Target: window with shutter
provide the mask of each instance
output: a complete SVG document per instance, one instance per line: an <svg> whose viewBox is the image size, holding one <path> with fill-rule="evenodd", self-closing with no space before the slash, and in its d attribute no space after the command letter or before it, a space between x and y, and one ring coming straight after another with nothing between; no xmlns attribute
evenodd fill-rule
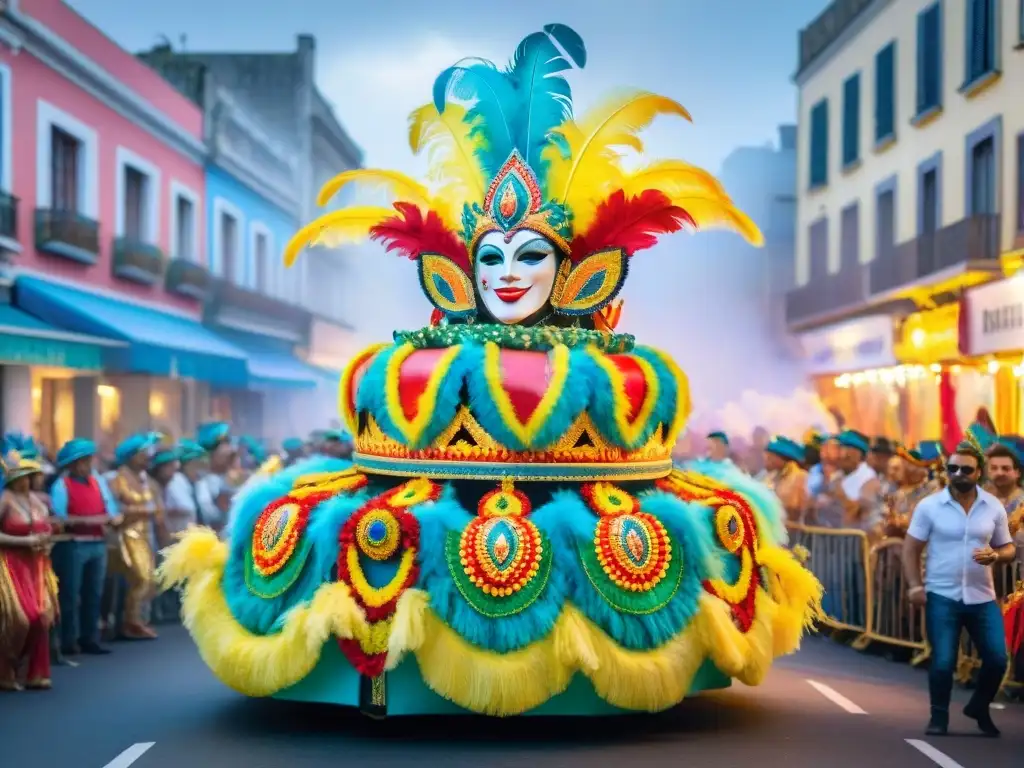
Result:
<svg viewBox="0 0 1024 768"><path fill-rule="evenodd" d="M860 74L855 74L846 80L844 84L843 119L843 166L846 167L857 162L859 158L860 141L859 137L860 117Z"/></svg>
<svg viewBox="0 0 1024 768"><path fill-rule="evenodd" d="M823 99L814 106L811 111L811 133L809 167L810 172L809 183L810 188L825 186L828 180L828 101Z"/></svg>
<svg viewBox="0 0 1024 768"><path fill-rule="evenodd" d="M1018 38L1021 44L1024 45L1024 0L1019 0L1018 15Z"/></svg>
<svg viewBox="0 0 1024 768"><path fill-rule="evenodd" d="M966 7L965 76L964 89L996 70L997 37L995 0L967 0Z"/></svg>
<svg viewBox="0 0 1024 768"><path fill-rule="evenodd" d="M942 73L942 30L941 3L936 3L919 13L917 24L917 94L916 103L918 116L941 107Z"/></svg>
<svg viewBox="0 0 1024 768"><path fill-rule="evenodd" d="M828 256L828 222L826 218L822 218L810 225L808 233L810 262L809 269L811 279L826 277L829 273Z"/></svg>
<svg viewBox="0 0 1024 768"><path fill-rule="evenodd" d="M896 44L894 40L876 54L875 71L875 142L880 143L894 136L895 132L895 101L896 85L895 81L896 71L895 64Z"/></svg>
<svg viewBox="0 0 1024 768"><path fill-rule="evenodd" d="M840 271L855 268L859 262L859 205L855 203L842 210L840 226Z"/></svg>
<svg viewBox="0 0 1024 768"><path fill-rule="evenodd" d="M890 188L878 194L876 201L876 253L875 258L884 258L890 254L895 243L895 190Z"/></svg>

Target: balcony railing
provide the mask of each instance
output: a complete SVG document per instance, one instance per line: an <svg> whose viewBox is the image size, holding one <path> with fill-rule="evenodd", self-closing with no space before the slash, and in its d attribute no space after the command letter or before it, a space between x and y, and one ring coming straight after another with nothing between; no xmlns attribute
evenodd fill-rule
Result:
<svg viewBox="0 0 1024 768"><path fill-rule="evenodd" d="M202 265L181 258L177 258L170 261L167 268L165 286L167 291L179 295L195 299L199 301L205 301L210 292L211 286L211 277L207 268Z"/></svg>
<svg viewBox="0 0 1024 768"><path fill-rule="evenodd" d="M869 268L869 288L871 295L885 294L933 279L941 279L947 272L998 271L1000 254L1000 215L976 215L956 222L936 231L899 244L890 249L877 253Z"/></svg>
<svg viewBox="0 0 1024 768"><path fill-rule="evenodd" d="M144 285L155 285L163 275L166 258L158 246L127 237L120 237L113 240L112 272L115 277Z"/></svg>
<svg viewBox="0 0 1024 768"><path fill-rule="evenodd" d="M4 192L0 192L0 238L13 242L17 242L18 229L17 225L19 198Z"/></svg>
<svg viewBox="0 0 1024 768"><path fill-rule="evenodd" d="M75 211L38 208L35 211L35 239L36 247L39 251L85 264L95 264L99 256L99 223Z"/></svg>
<svg viewBox="0 0 1024 768"><path fill-rule="evenodd" d="M792 290L786 294L786 322L793 330L819 323L827 322L865 304L867 275L863 264L851 267L845 267L838 272L819 277L812 277L808 283Z"/></svg>

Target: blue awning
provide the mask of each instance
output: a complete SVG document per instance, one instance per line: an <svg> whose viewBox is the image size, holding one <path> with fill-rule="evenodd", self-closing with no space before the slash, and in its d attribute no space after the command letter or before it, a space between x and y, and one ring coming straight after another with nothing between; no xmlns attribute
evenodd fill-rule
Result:
<svg viewBox="0 0 1024 768"><path fill-rule="evenodd" d="M104 355L105 369L133 373L143 373L158 376L191 378L225 386L245 386L248 378L245 352L193 320L31 277L20 277L16 283L15 296L18 306L49 324L77 333L99 336L124 342L124 346L105 349Z"/></svg>
<svg viewBox="0 0 1024 768"><path fill-rule="evenodd" d="M8 304L1 304L0 309L0 362L7 364L47 366L99 371L103 366L103 353L105 349L122 346L121 342L64 331Z"/></svg>
<svg viewBox="0 0 1024 768"><path fill-rule="evenodd" d="M320 370L296 358L287 344L276 339L264 338L255 335L225 332L230 341L245 351L247 356L250 386L257 388L315 388L320 383L321 375Z"/></svg>

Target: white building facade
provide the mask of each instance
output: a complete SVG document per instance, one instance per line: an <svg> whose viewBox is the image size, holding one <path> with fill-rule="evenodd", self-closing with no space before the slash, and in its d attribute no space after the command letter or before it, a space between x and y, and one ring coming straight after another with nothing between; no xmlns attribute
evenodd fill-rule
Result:
<svg viewBox="0 0 1024 768"><path fill-rule="evenodd" d="M1015 269L1015 255L1024 245L1024 1L1020 0L837 0L800 33L799 85L795 286L787 298L787 322L793 331L815 331L815 372L825 378L822 395L847 417L865 410L884 414L854 425L874 434L932 439L956 398L1003 411L1005 427L1017 430L1008 407L996 404L1001 359L974 360L961 325L959 305L972 290ZM878 361L878 317L890 317L894 336L882 345L892 351L882 365ZM835 354L821 351L820 339L837 325ZM856 339L863 338L865 366L859 366ZM872 329L858 336L857 321Z"/></svg>

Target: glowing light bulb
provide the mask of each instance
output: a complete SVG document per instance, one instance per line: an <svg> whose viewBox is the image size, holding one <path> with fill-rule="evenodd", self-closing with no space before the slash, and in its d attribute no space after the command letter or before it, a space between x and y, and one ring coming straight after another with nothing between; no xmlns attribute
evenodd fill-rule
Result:
<svg viewBox="0 0 1024 768"><path fill-rule="evenodd" d="M999 371L1001 366L999 361L995 360L991 360L988 364L987 368L990 375L996 375Z"/></svg>

